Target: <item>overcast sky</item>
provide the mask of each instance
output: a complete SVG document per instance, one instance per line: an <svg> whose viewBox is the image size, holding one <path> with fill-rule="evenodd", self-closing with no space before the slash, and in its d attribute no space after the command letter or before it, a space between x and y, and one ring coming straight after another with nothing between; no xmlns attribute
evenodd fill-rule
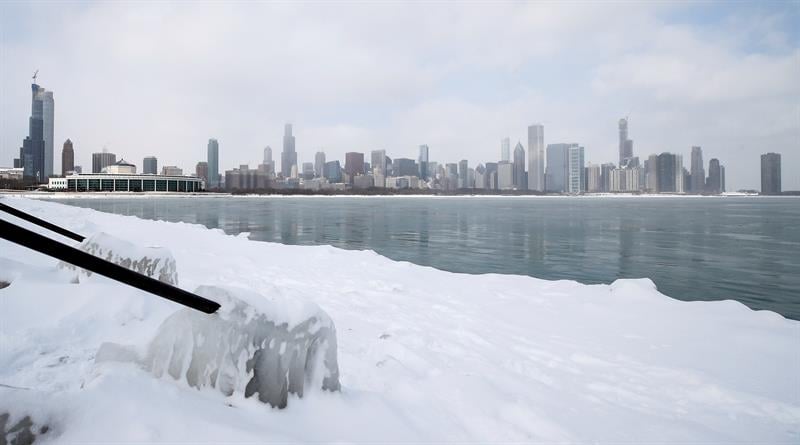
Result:
<svg viewBox="0 0 800 445"><path fill-rule="evenodd" d="M207 139L219 139L221 168L260 163L263 148L269 144L279 160L284 122L294 123L299 161L312 161L316 150L343 161L345 152L386 149L388 156L416 158L419 144L429 144L432 161L453 162L467 158L471 166L500 158L500 139L507 136L526 145L527 124L544 123L545 143L578 142L585 146L587 162L617 162L617 120L627 115L636 156L665 151L682 153L688 169L691 145L702 145L706 161L715 156L726 166L728 189L760 188L759 154L772 150L783 154L783 190L800 188L800 2L669 4L650 2L501 3L373 4L350 3L264 4L238 3L0 3L0 15L0 165L11 165L26 134L30 109L30 82L33 71L39 69L39 84L55 93L55 169L60 172L60 151L65 138L74 141L77 163L90 169L91 153L106 148L140 167L145 155L157 155L160 165L177 165L189 172L206 156Z"/></svg>

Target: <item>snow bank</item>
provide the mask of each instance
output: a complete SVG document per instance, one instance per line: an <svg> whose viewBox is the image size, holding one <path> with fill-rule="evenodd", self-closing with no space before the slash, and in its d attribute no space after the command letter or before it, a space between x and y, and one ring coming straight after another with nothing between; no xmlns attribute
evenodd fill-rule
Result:
<svg viewBox="0 0 800 445"><path fill-rule="evenodd" d="M304 386L303 399L288 393L288 408L279 411L235 391L229 397L217 387L194 385L186 378L156 377L138 362L95 360L102 343L136 345L134 358L147 357L154 334L182 309L177 305L107 280L92 279L72 284L73 273L55 268L55 261L5 242L0 242L0 279L11 283L0 291L0 414L13 409L11 425L28 415L36 429L49 427L37 440L64 442L584 442L611 443L673 442L712 443L750 442L797 443L800 439L800 323L766 311L753 311L736 302L681 302L660 294L650 280L620 280L610 285L587 285L566 281L546 281L520 276L455 274L390 260L368 251L346 251L324 246L290 246L252 241L195 225L149 221L25 199L3 199L7 203L85 235L103 232L138 246L164 246L173 254L181 286L191 290L203 285L241 290L245 301L262 294L281 302L296 301L297 306L274 305L287 321L287 332L300 328L312 302L336 321L341 392L322 391L315 385Z"/></svg>

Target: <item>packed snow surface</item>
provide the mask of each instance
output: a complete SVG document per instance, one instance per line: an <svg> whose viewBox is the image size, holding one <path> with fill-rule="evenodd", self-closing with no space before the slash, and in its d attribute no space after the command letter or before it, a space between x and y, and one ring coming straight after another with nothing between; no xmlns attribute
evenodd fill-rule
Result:
<svg viewBox="0 0 800 445"><path fill-rule="evenodd" d="M279 316L301 323L305 301L323 309L337 326L340 391L306 390L301 398L291 395L287 408L280 410L234 391L231 396L212 388L154 373L127 360L95 360L103 344L151 346L164 322L184 310L181 306L97 276L74 285L75 271L57 268L57 261L0 239L0 281L11 284L0 288L0 414L10 412L9 426L28 415L38 430L46 424L47 431L36 438L40 442L480 442L719 443L746 442L799 443L800 439L800 323L766 311L753 311L734 301L682 302L660 294L650 280L620 280L609 285L586 285L569 281L546 281L522 276L456 274L388 259L369 251L349 251L323 246L291 246L253 241L191 224L149 221L39 201L3 197L3 202L86 236L103 232L143 248L164 246L174 259L181 288L192 291L201 286L213 286L297 304L281 305ZM0 218L31 228L35 227L3 213ZM78 244L38 228L34 230L73 245Z"/></svg>

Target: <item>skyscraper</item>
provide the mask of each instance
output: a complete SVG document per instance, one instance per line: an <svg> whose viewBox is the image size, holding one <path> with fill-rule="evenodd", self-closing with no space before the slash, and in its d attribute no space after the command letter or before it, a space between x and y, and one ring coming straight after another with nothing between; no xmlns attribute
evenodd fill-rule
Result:
<svg viewBox="0 0 800 445"><path fill-rule="evenodd" d="M547 144L546 177L546 191L550 192L563 193L568 191L569 165L569 148L578 146L574 143Z"/></svg>
<svg viewBox="0 0 800 445"><path fill-rule="evenodd" d="M46 151L45 147L44 130L44 102L39 90L43 90L35 83L31 85L32 91L31 117L29 119L29 135L24 139L22 147L20 149L20 164L23 169L23 178L30 181L45 182L45 155Z"/></svg>
<svg viewBox="0 0 800 445"><path fill-rule="evenodd" d="M781 174L781 154L769 152L771 153L761 154L761 194L770 195L782 193Z"/></svg>
<svg viewBox="0 0 800 445"><path fill-rule="evenodd" d="M263 151L263 164L270 164L272 161L272 150L270 146L266 146Z"/></svg>
<svg viewBox="0 0 800 445"><path fill-rule="evenodd" d="M315 154L314 171L314 175L317 177L322 177L324 172L324 168L326 161L326 156L323 151L319 151Z"/></svg>
<svg viewBox="0 0 800 445"><path fill-rule="evenodd" d="M351 178L351 182L353 176L360 175L364 174L364 154L357 152L348 152L345 156L345 173Z"/></svg>
<svg viewBox="0 0 800 445"><path fill-rule="evenodd" d="M513 169L512 178L514 187L518 190L522 190L527 189L527 178L525 174L525 150L519 141L515 148L513 154Z"/></svg>
<svg viewBox="0 0 800 445"><path fill-rule="evenodd" d="M370 164L373 171L379 171L383 176L387 175L387 159L385 150L371 150L371 160Z"/></svg>
<svg viewBox="0 0 800 445"><path fill-rule="evenodd" d="M581 193L585 190L584 161L584 147L572 145L568 149L568 169L567 192L571 194L577 194Z"/></svg>
<svg viewBox="0 0 800 445"><path fill-rule="evenodd" d="M208 180L208 163L204 161L201 161L196 164L196 173L195 173L197 177L202 179L207 182ZM147 159L146 157L145 160Z"/></svg>
<svg viewBox="0 0 800 445"><path fill-rule="evenodd" d="M292 167L297 164L297 156L295 144L295 138L292 133L292 124L286 123L283 139L283 150L281 154L281 172L284 177L290 177L291 175Z"/></svg>
<svg viewBox="0 0 800 445"><path fill-rule="evenodd" d="M207 189L215 189L220 188L219 177L220 177L219 162L219 145L217 139L211 138L208 142L207 152L208 174L208 180L206 185Z"/></svg>
<svg viewBox="0 0 800 445"><path fill-rule="evenodd" d="M628 122L627 118L620 119L618 124L619 130L619 167L621 168L627 165L627 160L633 157L633 142L628 137Z"/></svg>
<svg viewBox="0 0 800 445"><path fill-rule="evenodd" d="M510 162L511 158L510 147L510 138L506 137L501 140L501 161Z"/></svg>
<svg viewBox="0 0 800 445"><path fill-rule="evenodd" d="M427 179L428 177L429 148L428 146L423 144L419 146L419 159L418 157L419 172L418 176L423 179Z"/></svg>
<svg viewBox="0 0 800 445"><path fill-rule="evenodd" d="M111 153L104 149L102 152L92 153L92 173L101 173L103 169L108 166L116 163L116 155L113 153Z"/></svg>
<svg viewBox="0 0 800 445"><path fill-rule="evenodd" d="M656 193L684 193L684 179L682 155L665 152L655 157Z"/></svg>
<svg viewBox="0 0 800 445"><path fill-rule="evenodd" d="M63 145L61 160L62 172L62 176L66 176L70 172L74 171L74 154L73 145L70 139L67 139Z"/></svg>
<svg viewBox="0 0 800 445"><path fill-rule="evenodd" d="M705 184L705 189L708 193L717 194L721 193L721 187L722 183L721 178L721 166L718 159L712 158L709 162L708 178ZM694 178L694 174L692 174L692 182L695 182Z"/></svg>
<svg viewBox="0 0 800 445"><path fill-rule="evenodd" d="M468 188L468 171L469 169L468 164L468 160L461 160L458 164L458 188Z"/></svg>
<svg viewBox="0 0 800 445"><path fill-rule="evenodd" d="M541 191L545 191L545 158L543 138L543 125L539 124L533 124L528 127L528 152L529 160L527 184L529 190Z"/></svg>
<svg viewBox="0 0 800 445"><path fill-rule="evenodd" d="M158 162L156 156L148 156L143 159L143 167L142 174L158 174ZM206 161L206 174L204 177L208 183L208 164Z"/></svg>
<svg viewBox="0 0 800 445"><path fill-rule="evenodd" d="M691 152L691 184L689 185L691 193L698 194L703 193L705 186L705 173L703 165L702 149L698 146L693 146Z"/></svg>
<svg viewBox="0 0 800 445"><path fill-rule="evenodd" d="M586 175L587 181L586 188L587 192L593 193L602 192L602 170L600 165L590 163L586 167L587 174Z"/></svg>

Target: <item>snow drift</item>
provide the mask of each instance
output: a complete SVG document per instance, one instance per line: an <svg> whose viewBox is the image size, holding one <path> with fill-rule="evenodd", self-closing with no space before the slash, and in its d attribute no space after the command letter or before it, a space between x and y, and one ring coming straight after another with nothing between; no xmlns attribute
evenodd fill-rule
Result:
<svg viewBox="0 0 800 445"><path fill-rule="evenodd" d="M228 291L273 317L285 321L287 334L298 328L307 336L319 331L301 326L317 305L336 322L340 392L322 390L326 373L322 348L319 372L304 381L302 399L287 389L288 407L279 411L235 389L230 396L219 386L228 362L209 360L200 368L180 361L179 380L168 373L173 360L154 359L163 348L151 342L159 328L181 334L180 306L95 276L74 285L74 272L55 268L55 261L9 243L0 242L0 280L11 284L0 290L0 414L14 410L6 425L17 425L27 416L40 442L528 442L665 443L798 442L800 438L800 323L766 311L753 311L736 302L682 302L662 295L649 280L620 280L607 286L515 276L455 274L390 260L371 252L256 242L195 225L147 221L44 202L9 198L7 203L84 235L103 232L138 246L164 246L174 258L181 287L192 290L205 285ZM229 345L204 347L206 328L198 325L186 339L167 343L210 356ZM132 345L133 354L105 362L98 354L107 344ZM226 382L226 388L247 388L248 379ZM165 370L158 378L152 370Z"/></svg>

